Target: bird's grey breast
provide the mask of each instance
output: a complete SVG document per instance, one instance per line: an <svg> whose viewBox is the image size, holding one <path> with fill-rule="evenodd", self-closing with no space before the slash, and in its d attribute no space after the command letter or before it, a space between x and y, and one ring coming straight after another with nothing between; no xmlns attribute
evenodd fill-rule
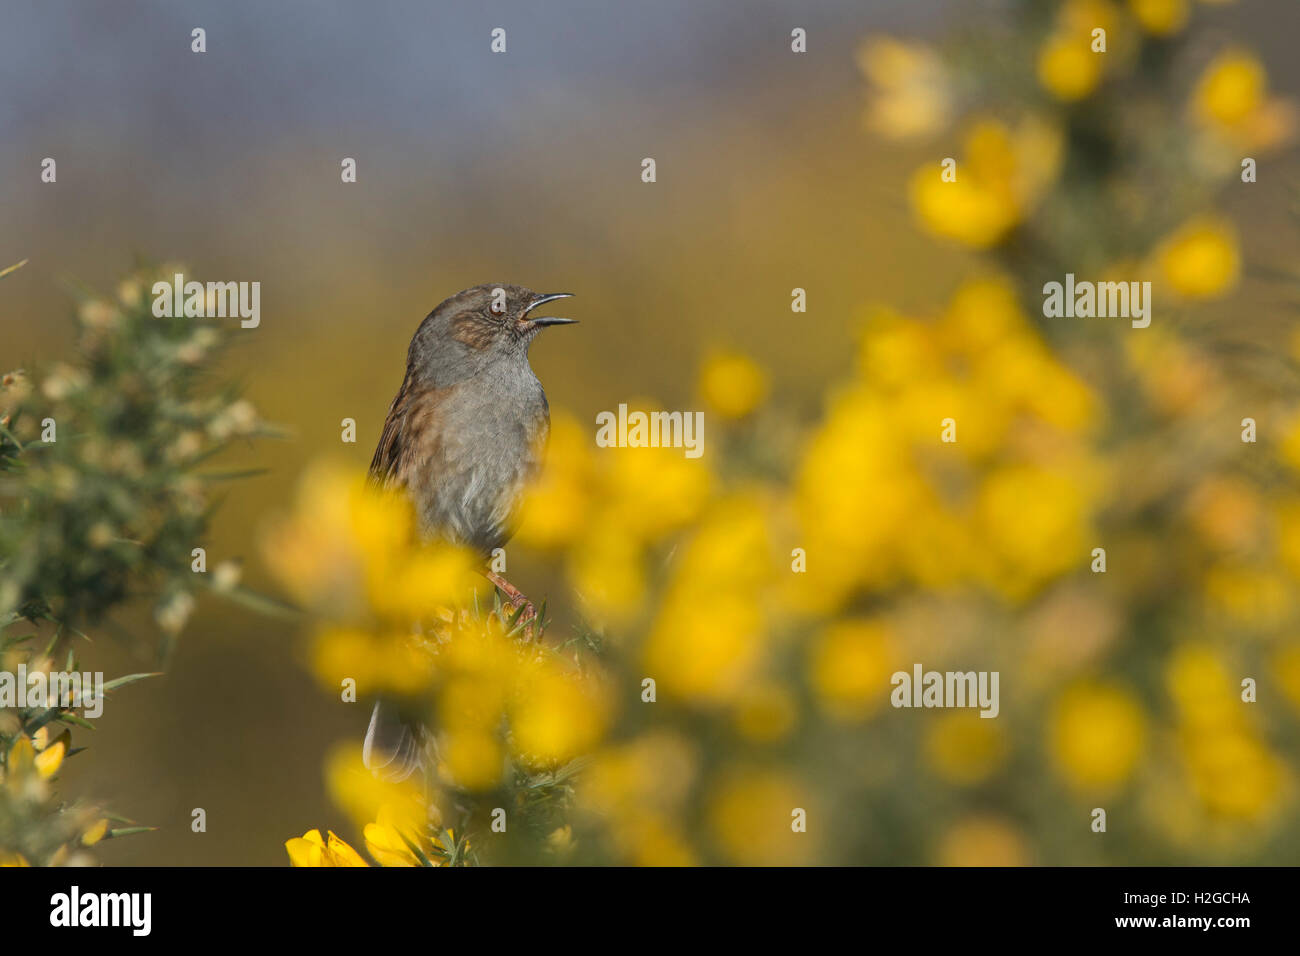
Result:
<svg viewBox="0 0 1300 956"><path fill-rule="evenodd" d="M523 488L538 470L549 427L549 410L542 386L526 362L500 362L447 391L442 407L440 460L430 464L439 474L429 476L431 495L424 496L426 525L436 532L487 554L510 538Z"/></svg>

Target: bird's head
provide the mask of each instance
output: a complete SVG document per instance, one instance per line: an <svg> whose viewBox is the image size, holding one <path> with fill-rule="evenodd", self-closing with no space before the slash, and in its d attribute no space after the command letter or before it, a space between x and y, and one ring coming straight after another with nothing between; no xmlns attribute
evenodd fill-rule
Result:
<svg viewBox="0 0 1300 956"><path fill-rule="evenodd" d="M543 328L574 323L574 319L534 314L546 303L569 297L571 293L537 293L523 286L499 283L488 283L463 290L440 303L421 325L411 343L407 365L426 370L434 380L453 381L495 362L510 359L526 361L528 345Z"/></svg>

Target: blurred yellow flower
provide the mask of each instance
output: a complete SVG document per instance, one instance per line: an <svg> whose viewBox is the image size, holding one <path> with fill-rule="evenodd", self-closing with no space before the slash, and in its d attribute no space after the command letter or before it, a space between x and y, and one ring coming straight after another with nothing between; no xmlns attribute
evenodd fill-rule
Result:
<svg viewBox="0 0 1300 956"><path fill-rule="evenodd" d="M358 694L368 696L384 689L403 694L412 694L426 687L432 678L431 663L426 653L416 646L412 636L401 632L378 634L359 628L326 626L320 629L313 637L310 649L312 670L323 686L336 691L347 678L355 681Z"/></svg>
<svg viewBox="0 0 1300 956"><path fill-rule="evenodd" d="M1102 54L1092 52L1090 35L1071 32L1059 32L1050 35L1040 48L1037 61L1037 74L1040 84L1057 99L1067 102L1080 100L1089 95L1098 85L1102 72Z"/></svg>
<svg viewBox="0 0 1300 956"><path fill-rule="evenodd" d="M465 549L421 542L413 509L405 495L368 486L363 475L337 465L322 463L311 466L303 477L293 514L276 522L264 537L262 550L271 569L297 599L323 615L345 620L376 615L407 625L451 603L466 601L479 580L471 573L478 560Z"/></svg>
<svg viewBox="0 0 1300 956"><path fill-rule="evenodd" d="M1262 106L1267 92L1267 77L1262 63L1252 54L1241 49L1231 49L1221 54L1209 65L1199 81L1194 94L1195 110L1202 120L1230 127L1242 123Z"/></svg>
<svg viewBox="0 0 1300 956"><path fill-rule="evenodd" d="M319 829L312 829L299 838L292 838L285 843L292 867L368 867L368 863L349 845L329 830L327 840L322 837Z"/></svg>
<svg viewBox="0 0 1300 956"><path fill-rule="evenodd" d="M35 756L34 761L35 768L41 777L47 779L53 776L58 770L62 764L66 748L64 740L60 740L55 743Z"/></svg>
<svg viewBox="0 0 1300 956"><path fill-rule="evenodd" d="M903 139L928 135L938 132L947 124L952 108L951 84L942 60L935 50L918 43L910 43L887 36L870 37L860 46L857 59L859 67L871 85L866 121L869 128L889 138Z"/></svg>
<svg viewBox="0 0 1300 956"><path fill-rule="evenodd" d="M1189 299L1207 299L1220 297L1231 291L1237 283L1240 267L1237 235L1230 223L1206 216L1184 224L1163 242L1156 253L1163 275L1177 293Z"/></svg>
<svg viewBox="0 0 1300 956"><path fill-rule="evenodd" d="M1172 653L1165 667L1165 679L1167 688L1178 709L1181 720L1198 732L1219 727L1239 727L1241 713L1238 701L1231 692L1231 683L1226 667L1217 653L1205 644L1182 644Z"/></svg>
<svg viewBox="0 0 1300 956"><path fill-rule="evenodd" d="M413 779L397 782L384 780L369 772L363 765L361 755L362 750L360 742L341 742L333 747L327 755L325 765L325 780L331 799L346 812L355 825L360 828L377 819L382 808L387 808L388 819L392 820L406 832L420 832L436 810L428 806L420 787Z"/></svg>
<svg viewBox="0 0 1300 956"><path fill-rule="evenodd" d="M710 789L706 813L710 831L722 854L730 861L741 865L780 866L801 865L814 857L816 848L815 830L820 823L811 805L811 794L785 771L752 767L733 767L723 772ZM806 832L797 832L794 828L800 811L805 819Z"/></svg>
<svg viewBox="0 0 1300 956"><path fill-rule="evenodd" d="M1186 24L1190 11L1190 0L1129 0L1129 6L1142 28L1153 35L1166 36L1181 30Z"/></svg>
<svg viewBox="0 0 1300 956"><path fill-rule="evenodd" d="M1180 743L1196 795L1209 812L1223 818L1254 821L1269 815L1280 805L1286 776L1280 762L1259 739L1251 725L1249 706L1241 700L1238 679L1230 674L1226 663L1213 648L1202 643L1179 646L1166 664L1166 683L1180 713Z"/></svg>
<svg viewBox="0 0 1300 956"><path fill-rule="evenodd" d="M577 803L584 812L604 821L610 828L611 836L629 863L645 866L679 866L696 864L698 858L679 822L697 774L698 756L686 741L667 731L653 731L635 740L598 752L577 783Z"/></svg>
<svg viewBox="0 0 1300 956"><path fill-rule="evenodd" d="M1131 693L1117 686L1100 683L1081 683L1066 690L1053 707L1048 734L1051 754L1058 769L1070 785L1080 790L1105 790L1122 784L1132 772L1145 747L1145 720L1140 706Z"/></svg>
<svg viewBox="0 0 1300 956"><path fill-rule="evenodd" d="M386 806L380 808L376 821L365 826L364 837L367 850L377 863L385 867L413 867L425 865L412 847L418 849L429 863L436 865L441 844L427 837L427 829L407 829L401 813ZM440 825L441 817L434 812L429 825L436 827Z"/></svg>
<svg viewBox="0 0 1300 956"><path fill-rule="evenodd" d="M724 419L741 419L752 413L765 399L768 389L768 375L754 360L743 354L732 352L716 352L707 358L700 372L699 391L708 409Z"/></svg>
<svg viewBox="0 0 1300 956"><path fill-rule="evenodd" d="M860 721L874 714L889 697L890 677L900 666L901 652L893 635L887 625L879 621L861 619L836 621L828 625L811 648L809 679L820 704L831 716L843 721Z"/></svg>
<svg viewBox="0 0 1300 956"><path fill-rule="evenodd" d="M976 248L987 248L996 244L1019 221L1019 213L1008 190L1000 183L982 183L960 173L954 182L943 182L936 167L928 165L917 170L908 185L912 204L924 226L937 235L955 240Z"/></svg>
<svg viewBox="0 0 1300 956"><path fill-rule="evenodd" d="M642 653L646 674L656 679L660 696L712 705L734 700L759 670L766 648L764 590L775 575L765 503L759 495L741 492L715 502L690 540L681 547Z"/></svg>
<svg viewBox="0 0 1300 956"><path fill-rule="evenodd" d="M1082 566L1089 555L1091 497L1086 473L1077 467L1072 469L1011 465L992 470L980 486L975 508L978 539L989 551L984 567L986 585L1010 601L1027 599L1046 582L1067 571Z"/></svg>
<svg viewBox="0 0 1300 956"><path fill-rule="evenodd" d="M1262 516L1262 505L1259 493L1253 485L1239 478L1223 476L1212 476L1200 482L1189 497L1187 509L1191 524L1211 547L1227 552L1244 550L1257 538Z"/></svg>
<svg viewBox="0 0 1300 956"><path fill-rule="evenodd" d="M621 526L616 518L611 515L603 520L596 520L569 552L567 558L567 575L577 595L583 602L586 616L599 626L623 624L633 619L641 609L647 590L643 551L638 535Z"/></svg>
<svg viewBox="0 0 1300 956"><path fill-rule="evenodd" d="M1148 399L1161 414L1174 416L1190 414L1221 391L1219 377L1213 363L1198 349L1190 346L1170 331L1150 327L1142 335L1125 337L1124 350L1137 373L1141 385Z"/></svg>
<svg viewBox="0 0 1300 956"><path fill-rule="evenodd" d="M581 532L587 519L593 493L592 434L570 413L558 410L553 412L546 462L539 476L526 490L520 508L520 522L514 541L525 546L546 549L560 548L571 544Z"/></svg>
<svg viewBox="0 0 1300 956"><path fill-rule="evenodd" d="M972 126L964 140L965 157L957 163L955 179L945 182L938 164L927 164L916 171L908 184L912 205L923 226L933 233L979 249L996 245L1033 207L1058 173L1063 153L1059 129L1035 117L1025 117L1014 129L992 118L981 119Z"/></svg>
<svg viewBox="0 0 1300 956"><path fill-rule="evenodd" d="M1278 571L1251 561L1226 559L1214 562L1204 574L1203 583L1206 599L1213 605L1239 622L1254 626L1266 626L1278 624L1287 618L1294 604L1292 585Z"/></svg>
<svg viewBox="0 0 1300 956"><path fill-rule="evenodd" d="M1193 92L1190 108L1195 121L1232 145L1243 148L1275 146L1290 139L1295 127L1295 109L1289 101L1269 97L1267 76L1264 66L1254 54L1242 48L1229 48L1217 56L1207 67Z"/></svg>
<svg viewBox="0 0 1300 956"><path fill-rule="evenodd" d="M982 815L971 815L960 820L947 830L939 845L935 862L940 866L969 867L1025 866L1031 862L1029 849L1022 833L1010 823L998 817Z"/></svg>
<svg viewBox="0 0 1300 956"><path fill-rule="evenodd" d="M619 448L605 450L606 505L621 528L636 535L641 541L654 542L685 527L698 518L709 499L713 484L713 477L703 458L689 459L678 448Z"/></svg>
<svg viewBox="0 0 1300 956"><path fill-rule="evenodd" d="M608 721L610 706L607 689L594 677L579 674L563 668L555 657L525 663L525 671L511 708L511 749L525 764L546 768L565 762L589 751L602 738Z"/></svg>

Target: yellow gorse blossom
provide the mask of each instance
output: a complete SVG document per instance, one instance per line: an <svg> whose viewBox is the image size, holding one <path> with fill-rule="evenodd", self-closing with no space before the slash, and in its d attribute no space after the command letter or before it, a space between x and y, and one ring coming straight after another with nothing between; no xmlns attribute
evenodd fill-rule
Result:
<svg viewBox="0 0 1300 956"><path fill-rule="evenodd" d="M1176 293L1190 299L1205 299L1221 297L1231 291L1237 282L1240 270L1240 259L1236 231L1227 223L1211 217L1203 217L1187 222L1166 239L1157 252L1158 261L1163 276Z"/></svg>
<svg viewBox="0 0 1300 956"><path fill-rule="evenodd" d="M1129 0L1129 8L1143 29L1154 35L1165 36L1178 32L1186 25L1189 17L1191 4L1190 0Z"/></svg>
<svg viewBox="0 0 1300 956"><path fill-rule="evenodd" d="M378 864L385 867L414 867L429 864L436 865L442 848L440 843L427 836L427 831L423 829L412 829L402 813L386 805L380 808L375 822L365 825L364 838L367 851ZM440 818L436 813L429 823L436 827L440 822Z"/></svg>
<svg viewBox="0 0 1300 956"><path fill-rule="evenodd" d="M303 836L286 841L285 846L292 867L365 867L369 865L350 845L329 830L327 838L323 838L318 828L306 832Z"/></svg>
<svg viewBox="0 0 1300 956"><path fill-rule="evenodd" d="M1058 175L1062 148L1059 132L1049 123L1027 116L1013 128L990 117L974 123L964 139L964 156L958 159L954 178L946 179L939 163L928 164L915 171L908 186L912 205L923 227L935 234L981 250L999 243L1033 209L1045 189Z"/></svg>
<svg viewBox="0 0 1300 956"><path fill-rule="evenodd" d="M1111 684L1084 682L1067 689L1056 702L1048 730L1051 755L1063 777L1073 787L1081 791L1107 791L1124 783L1133 772L1146 746L1146 719L1139 704L1129 691Z"/></svg>
<svg viewBox="0 0 1300 956"><path fill-rule="evenodd" d="M1187 644L1176 649L1166 665L1166 682L1181 722L1179 739L1185 767L1196 794L1207 811L1221 818L1256 821L1269 817L1279 808L1287 781L1281 762L1261 740L1246 705L1220 656L1205 644Z"/></svg>
<svg viewBox="0 0 1300 956"><path fill-rule="evenodd" d="M934 50L921 44L904 42L888 36L871 37L859 48L858 65L872 86L866 117L868 127L890 138L901 139L923 136L937 132L947 123L952 107L951 83L942 60Z"/></svg>
<svg viewBox="0 0 1300 956"><path fill-rule="evenodd" d="M733 352L715 352L706 359L700 371L699 390L707 408L725 419L739 419L750 415L763 401L769 388L768 375L759 365L746 355Z"/></svg>
<svg viewBox="0 0 1300 956"><path fill-rule="evenodd" d="M1292 102L1269 95L1267 72L1257 56L1241 47L1233 47L1222 52L1208 65L1196 85L1191 98L1190 110L1193 121L1233 147L1267 149L1289 141L1295 129L1295 111Z"/></svg>

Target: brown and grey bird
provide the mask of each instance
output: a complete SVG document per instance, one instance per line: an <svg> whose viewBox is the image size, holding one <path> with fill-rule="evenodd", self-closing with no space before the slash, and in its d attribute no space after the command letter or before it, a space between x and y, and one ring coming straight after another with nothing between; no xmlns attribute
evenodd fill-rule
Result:
<svg viewBox="0 0 1300 956"><path fill-rule="evenodd" d="M485 557L511 537L523 489L540 468L549 431L549 406L542 386L528 362L529 345L542 329L576 320L532 314L543 305L571 294L540 294L518 285L490 283L469 288L444 300L420 324L409 345L404 380L391 404L370 467L370 479L385 488L401 488L412 498L425 536L470 547ZM377 702L362 751L367 768L390 779L403 779L418 767L423 747L418 730L403 720L391 703ZM490 576L508 594L521 598L506 582Z"/></svg>

